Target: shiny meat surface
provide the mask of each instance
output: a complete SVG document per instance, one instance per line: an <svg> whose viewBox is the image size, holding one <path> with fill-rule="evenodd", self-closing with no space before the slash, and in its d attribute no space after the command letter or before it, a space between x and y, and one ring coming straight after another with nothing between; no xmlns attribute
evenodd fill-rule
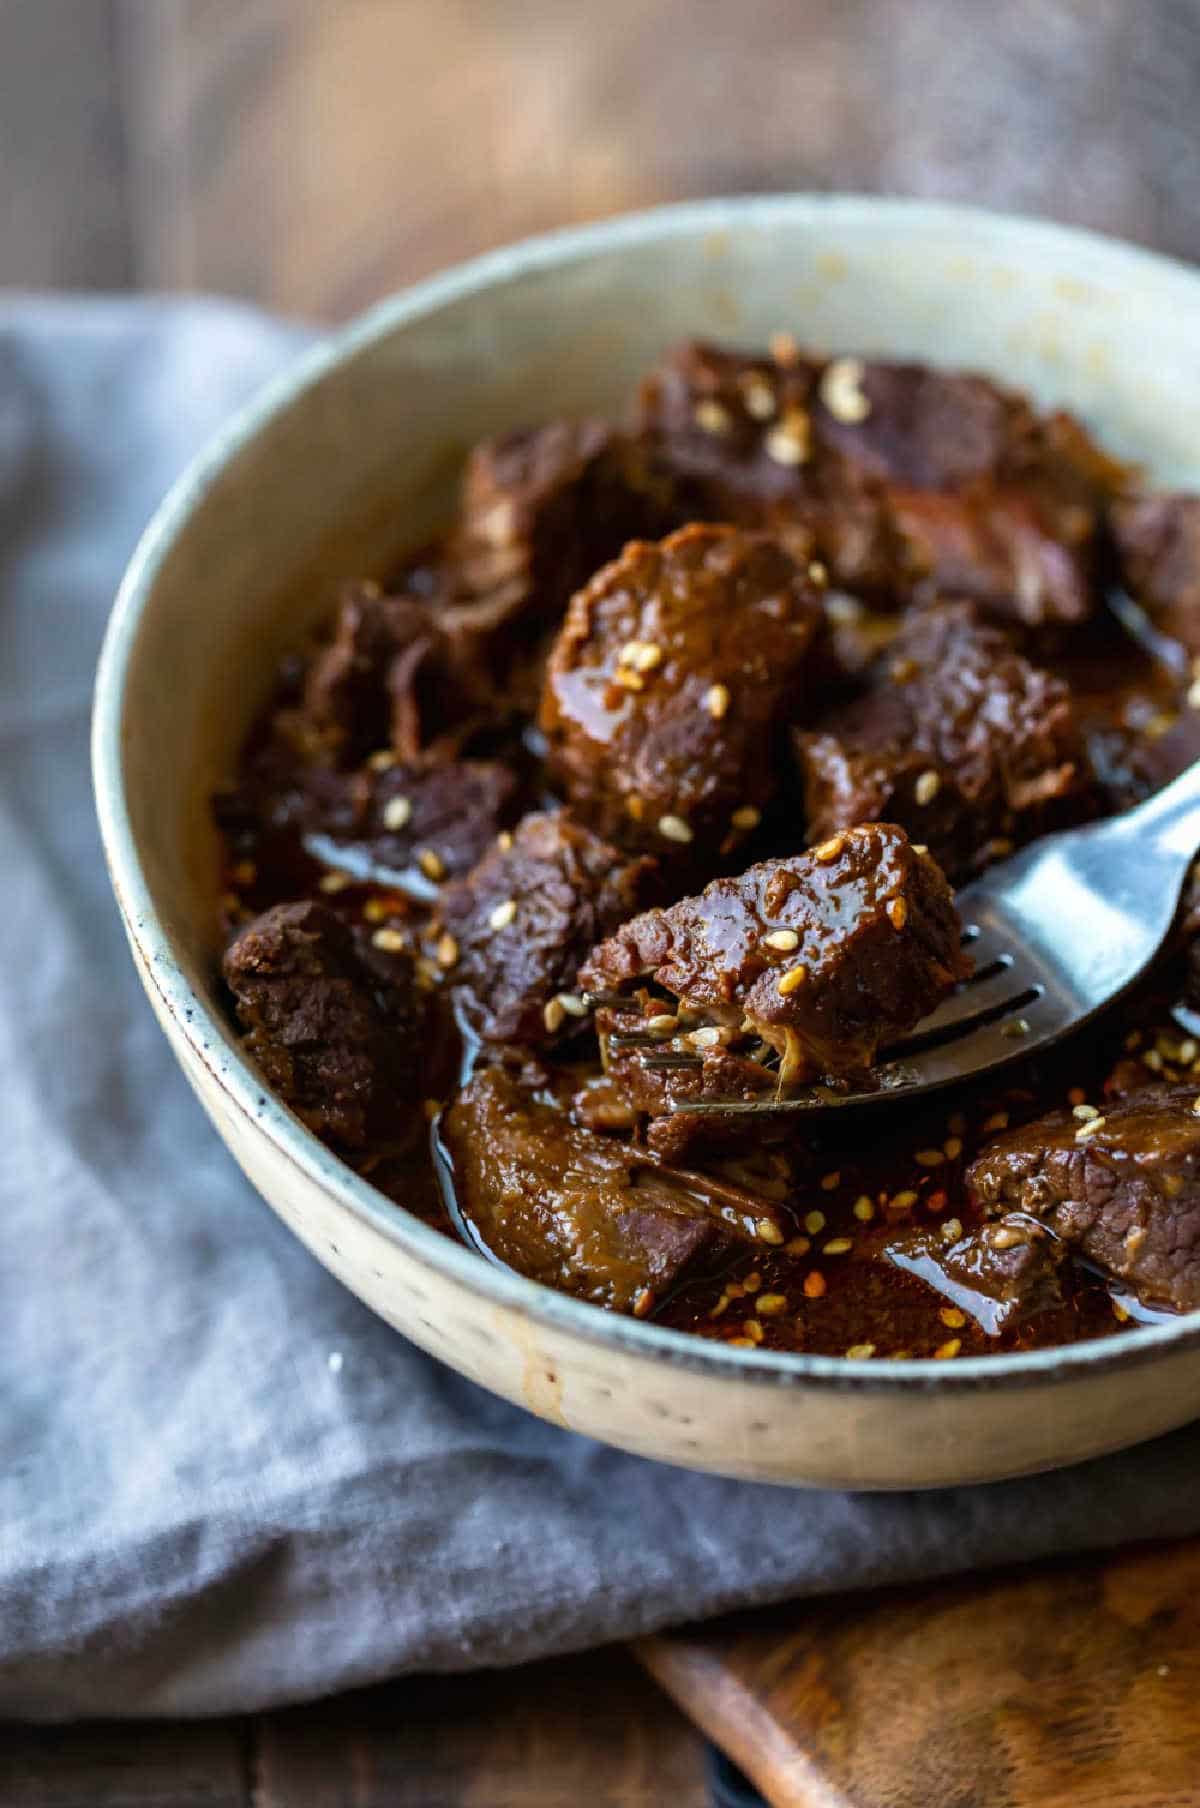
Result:
<svg viewBox="0 0 1200 1808"><path fill-rule="evenodd" d="M771 539L725 527L691 526L657 544L634 542L574 597L548 662L539 720L548 745L550 775L574 808L600 832L625 846L665 854L689 867L727 854L753 830L777 786L783 765L782 731L805 709L819 665L823 620L818 588Z"/></svg>
<svg viewBox="0 0 1200 1808"><path fill-rule="evenodd" d="M1088 761L1066 684L1019 655L1001 631L982 622L970 603L942 603L914 614L870 672L867 692L825 718L814 732L798 731L794 741L803 772L809 833L818 840L859 822L899 822L917 842L925 844L950 877L959 880L1038 833L1084 815L1090 805Z"/></svg>
<svg viewBox="0 0 1200 1808"><path fill-rule="evenodd" d="M1151 1088L1105 1107L1103 1114L1081 1119L1068 1111L1051 1114L1002 1137L985 1149L969 1170L966 1180L971 1194L986 1214L1017 1210L1041 1221L1103 1271L1130 1285L1145 1301L1184 1311L1200 1307L1200 1116L1196 1086Z"/></svg>
<svg viewBox="0 0 1200 1808"><path fill-rule="evenodd" d="M878 1047L916 1025L970 968L960 948L960 925L946 880L928 855L918 854L899 827L881 825L852 829L792 859L761 863L736 878L714 880L699 896L638 917L593 952L580 974L581 983L595 991L650 979L676 996L686 1008L705 1012L733 1036L752 1033L780 1052L782 1080L843 1074L869 1066Z"/></svg>
<svg viewBox="0 0 1200 1808"><path fill-rule="evenodd" d="M733 1210L723 1219L721 1198L701 1197L626 1142L593 1132L574 1122L540 1091L499 1067L481 1070L460 1093L445 1116L441 1134L461 1210L485 1248L517 1271L597 1304L643 1315L693 1267L718 1261L736 1235L753 1244L756 1226ZM767 1217L774 1240L784 1240Z"/></svg>

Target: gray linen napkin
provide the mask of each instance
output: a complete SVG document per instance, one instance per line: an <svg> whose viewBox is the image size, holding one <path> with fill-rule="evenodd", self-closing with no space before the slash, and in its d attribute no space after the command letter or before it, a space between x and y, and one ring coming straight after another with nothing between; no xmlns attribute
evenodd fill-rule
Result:
<svg viewBox="0 0 1200 1808"><path fill-rule="evenodd" d="M369 1682L399 1671L510 1664L745 1605L1200 1529L1200 1427L1063 1475L978 1489L889 1497L786 1491L691 1475L620 1454L538 1422L460 1379L380 1324L311 1259L248 1188L194 1102L140 993L110 899L93 820L85 753L91 675L112 592L141 525L171 479L224 413L297 350L305 335L225 304L29 301L0 303L0 1512L0 1713L33 1717L212 1713L257 1708Z"/></svg>

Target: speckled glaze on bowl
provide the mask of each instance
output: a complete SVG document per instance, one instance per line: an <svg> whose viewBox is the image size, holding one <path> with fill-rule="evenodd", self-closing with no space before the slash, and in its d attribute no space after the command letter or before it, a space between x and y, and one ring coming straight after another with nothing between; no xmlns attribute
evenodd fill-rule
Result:
<svg viewBox="0 0 1200 1808"><path fill-rule="evenodd" d="M463 451L479 435L561 413L620 410L638 374L676 337L697 333L758 343L783 326L813 344L982 369L1081 412L1117 454L1142 460L1159 480L1200 484L1200 274L1092 235L962 209L866 198L783 197L690 204L539 239L479 260L391 300L307 358L236 418L174 488L144 535L119 594L98 673L93 752L100 821L116 894L142 981L182 1067L244 1172L319 1260L403 1334L485 1386L562 1425L672 1463L773 1482L892 1489L981 1481L1069 1463L1152 1436L1200 1414L1200 1314L1098 1343L1006 1357L882 1364L729 1348L607 1314L491 1266L374 1193L268 1094L228 1030L215 989L216 846L206 803L264 695L275 662L329 606L336 576L372 568L443 521Z"/></svg>

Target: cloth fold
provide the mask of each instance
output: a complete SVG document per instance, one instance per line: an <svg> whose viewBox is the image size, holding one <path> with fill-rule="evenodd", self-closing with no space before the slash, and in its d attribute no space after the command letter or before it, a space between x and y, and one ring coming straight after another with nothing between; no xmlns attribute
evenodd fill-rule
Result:
<svg viewBox="0 0 1200 1808"><path fill-rule="evenodd" d="M0 1714L41 1718L252 1711L405 1671L504 1664L640 1633L729 1608L1200 1529L1200 1427L1053 1477L917 1496L798 1493L667 1470L542 1424L461 1379L389 1331L324 1272L248 1188L195 1103L141 995L111 902L93 819L86 749L92 671L111 596L139 530L170 481L223 415L308 341L308 334L223 303L26 300L0 303L0 814L3 944L0 965Z"/></svg>

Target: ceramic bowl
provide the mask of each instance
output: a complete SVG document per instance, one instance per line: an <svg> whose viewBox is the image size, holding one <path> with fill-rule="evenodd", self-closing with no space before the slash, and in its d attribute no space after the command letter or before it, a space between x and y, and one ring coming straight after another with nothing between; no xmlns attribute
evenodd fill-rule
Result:
<svg viewBox="0 0 1200 1808"><path fill-rule="evenodd" d="M696 334L755 344L785 326L810 344L980 369L1081 413L1118 455L1143 461L1158 480L1200 484L1200 274L1125 245L1031 221L886 199L787 197L685 205L543 238L483 258L397 296L307 357L238 416L173 488L139 545L116 604L99 671L94 726L95 779L105 847L135 962L170 1043L219 1132L254 1185L324 1265L404 1335L473 1379L555 1423L663 1461L774 1482L892 1489L980 1481L1071 1463L1162 1432L1200 1413L1200 1314L1081 1346L990 1358L888 1364L732 1349L601 1311L490 1265L389 1202L337 1160L266 1089L232 1036L218 997L214 924L218 855L207 803L265 695L276 660L329 608L337 576L376 567L444 522L465 448L481 435L558 414L620 411L637 377L673 339Z"/></svg>

